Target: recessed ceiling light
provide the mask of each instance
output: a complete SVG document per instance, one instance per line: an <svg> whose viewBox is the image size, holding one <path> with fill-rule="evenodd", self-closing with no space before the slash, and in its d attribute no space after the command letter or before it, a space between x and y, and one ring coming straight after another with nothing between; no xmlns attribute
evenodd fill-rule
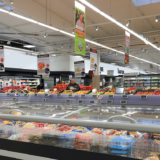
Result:
<svg viewBox="0 0 160 160"><path fill-rule="evenodd" d="M25 48L35 48L37 46L31 45L24 45Z"/></svg>

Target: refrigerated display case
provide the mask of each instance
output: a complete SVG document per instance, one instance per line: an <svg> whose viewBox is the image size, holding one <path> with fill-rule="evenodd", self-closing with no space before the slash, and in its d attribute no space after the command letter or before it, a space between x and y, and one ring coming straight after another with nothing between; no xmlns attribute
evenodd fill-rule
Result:
<svg viewBox="0 0 160 160"><path fill-rule="evenodd" d="M76 159L85 157L95 159L98 157L102 159L110 158L127 159L131 158L142 159L150 157L159 158L160 120L159 121L160 113L159 100L158 96L149 96L146 98L142 98L139 96L112 95L112 98L108 95L101 97L103 99L98 99L97 95L84 95L86 96L77 95L73 96L69 95L53 95L45 94L24 96L23 94L18 96L14 94L10 95L4 94L3 96L8 98L7 100L0 98L3 105L0 108L0 120L0 143L2 144L1 149L19 152L24 152L28 154L35 153L43 157L58 159L75 159L75 155L79 155ZM63 152L64 156L55 154L52 153L58 152L57 153ZM126 105L119 103L122 101L127 101ZM21 97L25 96L26 100L21 101ZM43 152L38 153L38 150L43 148ZM15 144L18 148L10 148ZM15 116L17 112L23 114ZM12 97L17 97L16 102ZM148 104L149 100L153 104ZM33 149L32 153L29 148ZM65 152L69 156L65 156ZM4 144L8 144L9 146L3 145Z"/></svg>

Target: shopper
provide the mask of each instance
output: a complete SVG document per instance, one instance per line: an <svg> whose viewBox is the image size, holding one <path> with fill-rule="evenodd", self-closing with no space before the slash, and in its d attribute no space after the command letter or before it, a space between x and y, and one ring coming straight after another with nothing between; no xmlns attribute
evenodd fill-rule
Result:
<svg viewBox="0 0 160 160"><path fill-rule="evenodd" d="M76 84L74 79L73 79L71 79L71 81L69 85L68 85L66 89L68 90L79 91L80 89L79 85L77 83Z"/></svg>
<svg viewBox="0 0 160 160"><path fill-rule="evenodd" d="M62 84L62 81L58 81L57 84Z"/></svg>
<svg viewBox="0 0 160 160"><path fill-rule="evenodd" d="M39 83L41 84L37 86L37 91L41 90L39 89L44 89L43 84L44 83Z"/></svg>

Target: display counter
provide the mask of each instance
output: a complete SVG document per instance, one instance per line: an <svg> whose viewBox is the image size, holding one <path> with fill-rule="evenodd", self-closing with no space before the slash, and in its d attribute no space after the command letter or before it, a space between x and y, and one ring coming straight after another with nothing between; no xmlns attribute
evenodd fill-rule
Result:
<svg viewBox="0 0 160 160"><path fill-rule="evenodd" d="M77 159L84 157L95 159L99 158L103 159L110 158L127 159L131 158L138 159L159 159L160 151L159 141L160 125L159 116L160 118L159 96L150 96L144 97L132 95L127 96L125 95L83 95L49 94L38 94L26 95L22 94L18 95L13 94L9 95L5 94L0 94L1 98L0 99L0 144L1 142L0 149L15 152L38 156L48 158L57 159L75 159L75 155L79 157ZM63 156L59 153L64 152ZM10 147L14 145L18 147ZM38 152L39 149L42 152ZM25 97L24 99L20 97Z"/></svg>

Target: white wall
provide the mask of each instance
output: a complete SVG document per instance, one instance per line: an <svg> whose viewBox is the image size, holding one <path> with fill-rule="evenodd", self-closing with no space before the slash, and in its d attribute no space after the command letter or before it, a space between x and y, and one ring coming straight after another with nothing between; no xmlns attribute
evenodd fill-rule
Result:
<svg viewBox="0 0 160 160"><path fill-rule="evenodd" d="M37 57L35 56L26 55L26 52L28 51L24 51L19 49L6 48L4 49L5 57L5 67L10 68L28 69L31 70L37 70ZM83 60L84 59L80 56L76 56L64 55L66 56L61 56L51 57L50 60L50 67L51 71L73 71L74 73L74 62ZM104 63L100 63L100 67L103 67L104 71L100 73L102 74L100 75L107 75L107 70L114 70L114 74L115 76L119 75L118 72L117 68L119 68L119 70L124 70L125 74L126 73L138 72L138 70L131 69L126 67L121 67L114 65ZM90 69L90 60L85 60L85 72L88 73ZM145 72L140 72L143 73Z"/></svg>
<svg viewBox="0 0 160 160"><path fill-rule="evenodd" d="M37 70L37 57L28 55L27 56L25 51L21 51L10 49L6 49L5 47L4 51L5 57L5 67L10 68L28 69L31 70Z"/></svg>

